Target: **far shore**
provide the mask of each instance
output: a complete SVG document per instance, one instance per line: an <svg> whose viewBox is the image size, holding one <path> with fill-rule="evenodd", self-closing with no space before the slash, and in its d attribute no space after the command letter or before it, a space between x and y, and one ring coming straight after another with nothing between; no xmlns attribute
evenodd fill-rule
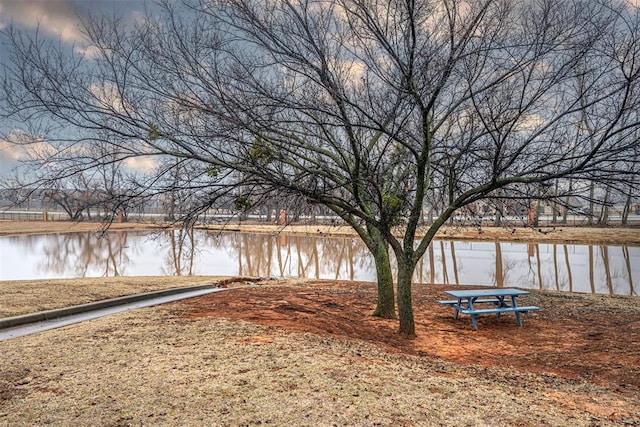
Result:
<svg viewBox="0 0 640 427"><path fill-rule="evenodd" d="M528 227L456 227L446 226L440 229L436 236L437 239L452 240L497 241L565 243L599 244L640 246L640 227L590 227L562 225L564 226L532 228ZM116 223L106 224L94 222L38 221L0 221L0 236L13 235L102 231L109 230L160 230L167 227L172 228L172 224L138 223ZM255 233L278 233L342 237L357 236L354 230L347 225L301 224L296 223L284 225L258 222L234 222L212 224L196 227L200 229L215 231L231 231ZM427 228L422 227L418 234L423 235Z"/></svg>

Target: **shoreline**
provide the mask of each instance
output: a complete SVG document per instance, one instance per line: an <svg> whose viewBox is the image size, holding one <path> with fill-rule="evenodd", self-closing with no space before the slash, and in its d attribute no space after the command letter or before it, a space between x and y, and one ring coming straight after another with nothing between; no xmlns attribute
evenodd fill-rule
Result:
<svg viewBox="0 0 640 427"><path fill-rule="evenodd" d="M565 226L529 228L523 227L458 227L444 226L436 235L437 240L497 241L514 242L585 244L640 246L640 227L601 227ZM107 226L101 223L84 222L38 221L0 221L0 237L29 234L61 233L142 230L160 230L173 227L169 224L125 223L112 223ZM214 224L194 227L199 230L223 232L237 232L300 235L334 237L357 237L356 233L347 225L297 224L281 225L260 223L239 223Z"/></svg>
<svg viewBox="0 0 640 427"><path fill-rule="evenodd" d="M123 297L127 295L168 289L176 287L209 284L230 278L210 275L193 275L189 276L124 276L45 279L5 280L0 281L0 317L9 317L93 302L102 299ZM553 243L553 238L561 235L566 238L561 243L594 244L589 240L599 240L606 237L612 242L605 245L631 245L640 240L640 229L590 229L584 228L556 230L552 233L545 234L529 229L521 229L511 232L503 228L463 229L452 229L446 228L437 236L460 240L497 241L514 242L533 242L528 237L534 236L539 240L535 243ZM282 227L273 224L249 223L247 224L224 224L198 228L214 232L235 232L272 234L283 233L293 235L314 236L351 237L358 238L353 230L346 226L309 225L299 224ZM104 232L103 224L98 223L46 222L41 221L21 222L12 222L0 221L0 237L40 234L46 233ZM113 223L110 228L111 232L146 230L162 230L158 225L132 223ZM263 279L256 277L245 279L252 283ZM305 279L288 279L299 283ZM48 298L40 298L44 294L48 294Z"/></svg>

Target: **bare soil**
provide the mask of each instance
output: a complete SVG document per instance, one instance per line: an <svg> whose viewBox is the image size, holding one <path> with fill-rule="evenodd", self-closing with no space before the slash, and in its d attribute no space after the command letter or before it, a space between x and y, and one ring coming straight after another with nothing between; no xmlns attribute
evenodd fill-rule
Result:
<svg viewBox="0 0 640 427"><path fill-rule="evenodd" d="M504 315L497 319L493 316L479 317L479 330L474 331L467 315L454 320L452 308L438 304L447 287L440 285L415 285L413 296L417 338L409 340L395 333L398 321L382 319L370 316L375 306L376 286L370 283L310 281L295 285L253 287L212 294L180 303L186 317L222 317L236 321L240 320L297 332L311 332L322 335L363 341L381 346L389 351L450 361L458 364L497 368L537 374L552 374L567 379L587 381L624 396L640 396L640 302L637 297L618 297L546 292L537 292L520 298L523 305L539 305L543 310L524 315L524 328L518 328L514 315ZM601 407L606 414L611 408Z"/></svg>

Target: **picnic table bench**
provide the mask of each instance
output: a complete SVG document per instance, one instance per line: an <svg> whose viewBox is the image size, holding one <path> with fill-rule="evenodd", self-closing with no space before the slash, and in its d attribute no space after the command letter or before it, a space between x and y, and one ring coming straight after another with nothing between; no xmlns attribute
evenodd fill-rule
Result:
<svg viewBox="0 0 640 427"><path fill-rule="evenodd" d="M521 314L539 310L538 306L518 306L516 298L521 295L529 294L531 292L513 288L498 288L494 289L489 288L485 289L459 290L446 291L444 293L457 299L453 300L440 300L439 304L448 305L454 308L454 316L457 320L459 313L470 315L472 324L474 329L478 330L476 316L483 314L495 314L498 319L502 313L515 313L518 325L522 328L523 324ZM483 304L480 308L473 304ZM487 308L487 304L491 305Z"/></svg>

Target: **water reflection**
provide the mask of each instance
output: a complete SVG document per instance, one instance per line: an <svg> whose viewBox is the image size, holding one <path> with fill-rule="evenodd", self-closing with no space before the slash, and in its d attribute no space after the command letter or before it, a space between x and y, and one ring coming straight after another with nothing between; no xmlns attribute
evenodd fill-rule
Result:
<svg viewBox="0 0 640 427"><path fill-rule="evenodd" d="M372 259L359 239L232 233L214 234L201 231L172 230L159 233L117 231L104 234L83 233L0 237L0 280L88 277L164 275L228 275L294 277L375 281L375 270ZM640 259L640 247L484 242L434 241L416 270L415 281L423 283L465 284L610 294L639 295L640 263L631 261Z"/></svg>

